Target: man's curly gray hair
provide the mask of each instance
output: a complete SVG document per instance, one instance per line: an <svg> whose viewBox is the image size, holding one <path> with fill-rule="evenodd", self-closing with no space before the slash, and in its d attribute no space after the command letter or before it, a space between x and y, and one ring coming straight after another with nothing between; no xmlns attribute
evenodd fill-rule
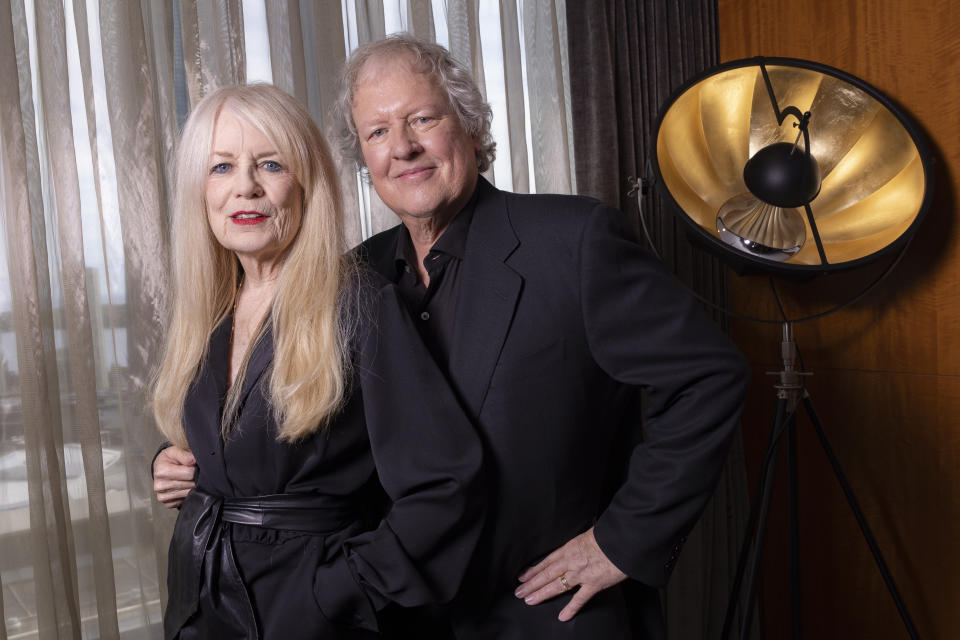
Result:
<svg viewBox="0 0 960 640"><path fill-rule="evenodd" d="M357 81L366 62L376 58L395 58L402 55L408 56L415 71L432 76L446 93L466 133L478 142L477 158L479 171L487 171L495 158L495 145L491 133L492 111L484 100L470 72L452 57L448 50L439 45L418 39L407 33L399 33L358 47L347 60L341 77L339 94L332 108L329 136L332 143L339 151L344 160L355 162L358 167L366 168L352 112L352 101Z"/></svg>

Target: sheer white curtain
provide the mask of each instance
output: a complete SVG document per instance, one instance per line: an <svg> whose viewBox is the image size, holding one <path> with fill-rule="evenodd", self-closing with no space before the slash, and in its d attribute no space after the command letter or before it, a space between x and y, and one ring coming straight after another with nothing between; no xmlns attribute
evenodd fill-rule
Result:
<svg viewBox="0 0 960 640"><path fill-rule="evenodd" d="M472 67L494 109L499 158L489 176L500 186L519 191L573 192L563 1L523 0L342 0L0 0L0 237L0 385L0 607L3 613L0 638L159 638L167 547L174 516L153 501L148 465L159 439L145 400L151 374L157 360L168 301L168 205L172 148L189 107L214 86L266 78L298 97L323 126L334 95L338 68L355 45L401 29L441 42ZM353 241L394 224L395 219L347 166L342 174Z"/></svg>

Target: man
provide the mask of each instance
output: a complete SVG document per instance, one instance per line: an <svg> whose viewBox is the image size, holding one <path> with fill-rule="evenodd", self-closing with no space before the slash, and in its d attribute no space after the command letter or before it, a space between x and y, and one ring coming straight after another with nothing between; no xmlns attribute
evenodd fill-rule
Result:
<svg viewBox="0 0 960 640"><path fill-rule="evenodd" d="M488 522L460 593L440 620L415 618L417 637L522 639L662 637L655 587L664 586L683 541L709 497L724 461L746 388L748 371L738 351L656 261L641 251L620 212L588 198L547 195L527 196L498 191L479 175L493 160L489 110L469 75L443 48L402 35L359 47L346 64L343 91L335 113L342 153L366 169L380 199L398 215L402 224L367 240L357 251L380 273L397 283L426 342L483 437L490 484ZM621 584L628 576L642 585L643 601L627 604ZM630 616L639 617L648 628L629 630ZM635 409L640 389L644 392L644 416ZM391 624L406 624L400 616L389 618Z"/></svg>
<svg viewBox="0 0 960 640"><path fill-rule="evenodd" d="M351 54L337 116L342 151L366 168L377 193L403 224L369 239L360 249L373 267L398 284L425 339L484 438L493 479L490 522L452 615L457 636L498 638L617 637L623 632L623 600L615 586L629 576L655 588L665 582L683 539L708 498L723 463L748 379L741 356L660 267L639 249L619 213L591 199L551 196L521 196L496 190L479 175L490 163L489 113L469 75L442 48L401 36L366 45ZM623 411L639 387L647 390L644 440L634 446L625 480L612 498L605 492L606 469L625 440ZM629 415L633 433L639 433L641 418Z"/></svg>

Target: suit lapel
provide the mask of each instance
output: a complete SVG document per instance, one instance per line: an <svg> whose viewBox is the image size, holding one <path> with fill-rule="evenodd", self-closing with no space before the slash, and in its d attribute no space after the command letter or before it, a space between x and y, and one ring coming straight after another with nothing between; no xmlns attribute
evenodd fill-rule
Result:
<svg viewBox="0 0 960 640"><path fill-rule="evenodd" d="M228 315L211 335L209 351L204 366L188 394L185 405L185 421L192 425L190 443L194 454L201 463L201 470L206 477L205 486L215 489L224 495L232 494L233 488L226 471L224 455L224 444L221 434L221 416L227 389L230 336L233 315ZM272 362L274 349L272 331L268 330L256 344L250 356L239 399L241 411L251 392L260 381Z"/></svg>
<svg viewBox="0 0 960 640"><path fill-rule="evenodd" d="M228 373L227 368L229 348L231 317L229 316L211 333L208 352L202 368L188 392L184 407L184 423L190 425L189 440L192 451L199 463L200 473L205 477L204 486L224 492L230 488L223 460L223 446L220 419L227 388Z"/></svg>
<svg viewBox="0 0 960 640"><path fill-rule="evenodd" d="M272 323L267 328L264 334L256 343L250 356L241 390L239 406L243 406L252 389L260 380L272 361L274 353L274 344L272 338ZM270 395L267 391L264 396ZM271 322L269 317L266 322Z"/></svg>
<svg viewBox="0 0 960 640"><path fill-rule="evenodd" d="M391 282L396 282L396 269L395 258L400 235L401 224L394 227L369 240L368 243L376 243L361 245L359 249L360 255L375 271Z"/></svg>
<svg viewBox="0 0 960 640"><path fill-rule="evenodd" d="M479 415L497 361L511 323L522 285L522 278L504 262L519 244L511 225L504 195L481 177L474 216L468 235L462 271L450 360L450 374L454 384L473 416Z"/></svg>

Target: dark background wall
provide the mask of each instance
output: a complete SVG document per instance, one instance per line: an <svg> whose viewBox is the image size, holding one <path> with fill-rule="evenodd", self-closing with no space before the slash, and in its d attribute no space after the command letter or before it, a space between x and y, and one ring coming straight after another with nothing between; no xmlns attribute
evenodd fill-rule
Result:
<svg viewBox="0 0 960 640"><path fill-rule="evenodd" d="M721 62L756 55L800 57L824 63L857 75L893 98L915 118L927 134L936 155L936 197L903 262L881 288L854 307L824 319L797 325L794 331L807 367L815 373L807 386L923 638L952 638L960 627L960 311L957 200L960 163L960 12L951 0L832 0L718 0L718 29ZM904 638L908 637L808 423L801 418L798 429L802 585L804 638ZM732 326L734 338L753 363L754 379L743 425L751 479L755 476L773 409L774 394L767 371L779 368L779 329L737 321ZM785 494L776 496L762 587L768 638L789 637L789 594L786 571ZM854 294L882 265L781 288L787 312L794 317L819 311ZM741 312L777 317L765 278L730 276L732 306Z"/></svg>

